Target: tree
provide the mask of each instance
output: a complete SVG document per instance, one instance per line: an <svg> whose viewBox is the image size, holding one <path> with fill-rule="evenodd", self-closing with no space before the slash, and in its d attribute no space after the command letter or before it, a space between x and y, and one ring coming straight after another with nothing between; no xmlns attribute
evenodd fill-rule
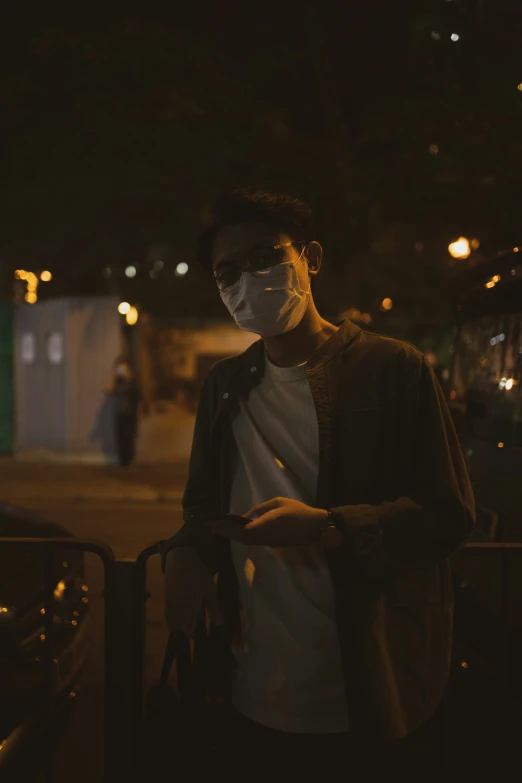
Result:
<svg viewBox="0 0 522 783"><path fill-rule="evenodd" d="M212 287L192 268L194 242L216 193L239 182L289 190L313 201L327 255L318 290L321 308L331 314L352 307L378 314L377 302L392 297L395 311L411 321L447 317L447 243L460 234L479 237L486 255L517 241L521 137L516 45L521 16L514 2L487 3L476 0L392 4L368 2L341 19L334 3L304 1L297 10L265 3L252 23L253 6L238 8L228 15L221 5L201 3L165 12L160 20L151 13L87 23L78 17L36 23L22 44L14 38L0 88L6 120L2 135L3 189L1 257L6 281L19 264L50 266L56 274L49 293L100 292L113 287L149 309L162 314L219 314L223 312ZM151 246L166 246L165 268L151 280ZM190 263L190 272L182 281L172 272L179 261ZM122 270L131 263L138 267L137 277L127 281ZM102 275L111 266L111 278Z"/></svg>

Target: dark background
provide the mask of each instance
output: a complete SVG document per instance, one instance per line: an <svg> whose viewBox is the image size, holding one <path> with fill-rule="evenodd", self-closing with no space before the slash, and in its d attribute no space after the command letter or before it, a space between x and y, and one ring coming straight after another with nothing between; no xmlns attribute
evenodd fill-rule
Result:
<svg viewBox="0 0 522 783"><path fill-rule="evenodd" d="M269 0L263 4L199 2L176 6L56 5L30 9L13 5L3 16L0 88L1 124L0 297L11 298L13 269L52 270L54 281L39 287L39 296L116 293L155 315L173 317L225 315L222 302L194 265L195 238L205 225L213 198L225 187L247 184L283 189L309 200L315 208L326 257L316 296L322 310L330 314L351 307L370 312L383 297L393 298L393 315L411 321L445 319L448 315L447 281L453 270L446 246L460 235L480 238L480 260L521 242L522 160L522 54L522 5L516 0L424 0L388 3L371 0L351 4L306 0L290 5ZM173 271L180 260L190 264L187 276L177 277ZM127 264L137 265L137 277L129 281L123 273ZM155 259L165 262L161 271L151 269Z"/></svg>

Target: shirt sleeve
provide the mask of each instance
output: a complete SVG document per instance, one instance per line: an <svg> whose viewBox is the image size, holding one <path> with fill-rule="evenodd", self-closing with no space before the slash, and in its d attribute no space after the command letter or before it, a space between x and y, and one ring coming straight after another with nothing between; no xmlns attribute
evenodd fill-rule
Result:
<svg viewBox="0 0 522 783"><path fill-rule="evenodd" d="M400 429L398 455L401 477L401 495L395 499L375 505L365 504L343 506L333 509L338 526L343 532L343 541L339 549L339 555L349 561L344 569L349 579L357 581L394 579L412 570L421 569L445 560L460 548L471 535L475 524L474 498L466 467L448 407L439 384L431 367L423 357L402 355L400 359L401 389L398 410Z"/></svg>
<svg viewBox="0 0 522 783"><path fill-rule="evenodd" d="M217 572L218 550L216 538L208 527L200 524L201 520L219 516L219 500L215 483L213 479L211 444L211 430L214 398L212 377L210 376L204 382L198 404L189 465L189 476L182 500L184 524L178 532L168 540L161 542L160 549L163 571L165 571L165 558L170 548L186 546L194 547L200 557L212 574Z"/></svg>

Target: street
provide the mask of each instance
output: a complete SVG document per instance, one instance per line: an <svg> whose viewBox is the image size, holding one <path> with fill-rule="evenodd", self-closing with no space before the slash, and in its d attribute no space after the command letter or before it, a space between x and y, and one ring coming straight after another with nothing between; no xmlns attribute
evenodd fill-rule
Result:
<svg viewBox="0 0 522 783"><path fill-rule="evenodd" d="M134 467L127 474L115 468L47 465L32 465L7 461L1 463L0 496L4 500L30 510L45 519L61 524L78 538L101 540L110 546L117 557L135 557L150 544L173 534L182 523L180 499L185 475L185 465ZM71 711L67 716L65 730L61 733L55 756L54 783L91 783L102 778L103 726L103 569L97 557L86 554L87 581L90 610L89 628L90 646L87 665ZM163 579L158 556L149 560L147 589L151 596L146 605L146 684L158 677L167 636L163 616ZM73 500L74 494L91 500ZM42 774L34 783L42 783L46 779Z"/></svg>

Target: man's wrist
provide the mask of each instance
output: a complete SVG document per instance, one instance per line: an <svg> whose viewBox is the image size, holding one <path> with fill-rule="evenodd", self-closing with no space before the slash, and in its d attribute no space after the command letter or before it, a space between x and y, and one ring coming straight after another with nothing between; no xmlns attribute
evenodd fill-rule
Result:
<svg viewBox="0 0 522 783"><path fill-rule="evenodd" d="M324 549L330 549L337 548L342 542L342 533L337 523L334 513L331 509L323 510L321 517L321 525L319 535L319 542Z"/></svg>
<svg viewBox="0 0 522 783"><path fill-rule="evenodd" d="M318 534L321 535L324 530L328 527L330 520L330 516L331 516L329 511L325 509L317 509L317 522Z"/></svg>

